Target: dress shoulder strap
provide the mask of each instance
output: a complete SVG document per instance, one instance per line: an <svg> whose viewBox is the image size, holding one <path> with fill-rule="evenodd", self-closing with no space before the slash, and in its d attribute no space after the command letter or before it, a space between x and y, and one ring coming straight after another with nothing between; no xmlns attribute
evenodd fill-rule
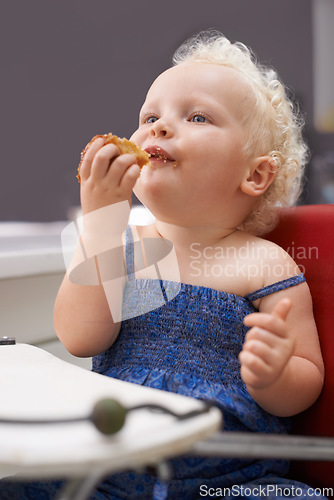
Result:
<svg viewBox="0 0 334 500"><path fill-rule="evenodd" d="M126 262L126 266L128 278L129 280L134 279L135 274L134 259L134 244L132 231L130 225L128 225L126 229L125 238L126 251L125 254Z"/></svg>
<svg viewBox="0 0 334 500"><path fill-rule="evenodd" d="M302 272L300 274L272 284L257 290L244 297L250 301L254 301L276 292L295 286L306 281Z"/></svg>

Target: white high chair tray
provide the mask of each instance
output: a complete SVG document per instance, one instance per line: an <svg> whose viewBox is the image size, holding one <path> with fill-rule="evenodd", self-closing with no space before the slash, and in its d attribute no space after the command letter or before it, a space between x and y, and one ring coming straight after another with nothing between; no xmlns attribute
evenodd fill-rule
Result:
<svg viewBox="0 0 334 500"><path fill-rule="evenodd" d="M39 425L0 423L0 478L15 474L21 478L64 477L79 477L97 470L107 473L138 468L154 464L166 458L187 452L193 444L218 430L221 424L221 412L213 407L206 412L191 418L180 421L172 416L143 409L129 413L124 426L118 433L110 436L103 435L88 421L73 423ZM194 399L113 379L70 364L36 347L24 344L0 345L0 419L46 419L84 417L90 414L95 403L102 398L114 398L126 407L149 403L165 406L178 413L183 413L201 408L204 403Z"/></svg>

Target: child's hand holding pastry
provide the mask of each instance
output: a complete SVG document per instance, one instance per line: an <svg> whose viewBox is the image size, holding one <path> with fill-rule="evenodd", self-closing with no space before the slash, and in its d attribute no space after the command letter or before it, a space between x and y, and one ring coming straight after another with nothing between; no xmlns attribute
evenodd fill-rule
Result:
<svg viewBox="0 0 334 500"><path fill-rule="evenodd" d="M97 137L89 146L85 152L80 167L81 193L81 202L83 215L107 206L126 200L131 201L132 191L136 181L140 173L140 168L137 162L136 157L132 154L120 154L120 150L115 144L111 143L105 144L105 137Z"/></svg>

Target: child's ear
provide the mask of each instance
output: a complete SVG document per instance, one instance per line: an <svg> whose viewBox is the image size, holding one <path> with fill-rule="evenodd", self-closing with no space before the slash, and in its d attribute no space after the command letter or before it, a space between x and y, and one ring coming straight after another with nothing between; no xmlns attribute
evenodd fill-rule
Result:
<svg viewBox="0 0 334 500"><path fill-rule="evenodd" d="M245 177L242 181L240 187L243 192L251 196L259 196L263 194L268 188L274 180L276 176L277 172L277 166L275 161L272 157L268 156L257 157L257 158L253 160L249 168Z"/></svg>

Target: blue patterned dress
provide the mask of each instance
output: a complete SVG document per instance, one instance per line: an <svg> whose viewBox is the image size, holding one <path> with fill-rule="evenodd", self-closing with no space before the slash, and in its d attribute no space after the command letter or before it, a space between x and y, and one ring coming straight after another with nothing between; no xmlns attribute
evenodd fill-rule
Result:
<svg viewBox="0 0 334 500"><path fill-rule="evenodd" d="M193 397L214 401L224 414L224 430L285 434L289 428L289 420L268 414L250 397L241 378L238 357L248 328L243 325L243 317L257 310L251 302L268 295L302 283L306 278L301 274L258 290L244 297L201 286L150 279L135 279L132 232L127 229L126 263L129 279L124 292L124 320L117 340L107 351L93 358L93 371L125 381ZM109 477L99 485L92 499L130 500L135 499L150 500L155 499L192 500L202 498L209 492L211 498L232 497L259 499L259 486L269 485L266 498L279 498L282 491L286 497L288 490L291 497L308 498L308 487L285 478L289 465L287 461L268 459L263 460L191 457L181 457L171 460L173 477L167 484L159 481L153 474L121 473ZM42 496L48 492L47 485L39 483L27 485L37 496L3 497L0 482L0 498L23 500L30 498L51 499L54 495ZM139 302L146 311L133 317ZM158 295L163 298L164 304L154 309ZM49 483L51 488L56 483Z"/></svg>

